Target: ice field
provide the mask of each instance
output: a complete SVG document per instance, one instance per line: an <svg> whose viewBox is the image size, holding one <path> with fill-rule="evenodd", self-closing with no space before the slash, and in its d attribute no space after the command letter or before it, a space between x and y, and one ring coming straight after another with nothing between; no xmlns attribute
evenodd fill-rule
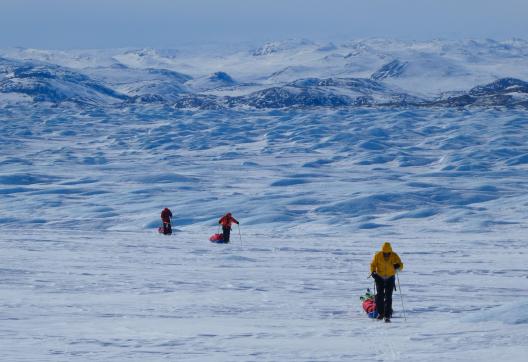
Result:
<svg viewBox="0 0 528 362"><path fill-rule="evenodd" d="M526 232L528 227L528 110L524 106L426 106L282 107L182 108L166 103L108 103L96 97L96 104L73 104L35 99L1 88L0 99L0 361L304 361L524 361L528 345L528 277ZM126 70L103 62L106 56L18 49L0 52L7 59L37 59L111 79L112 87L130 90L130 80L145 67L184 67L178 53L120 53L111 56L135 68ZM405 310L404 316L400 291L394 293L395 316L391 325L367 319L358 297L374 283L368 278L371 258L387 240L406 264L399 277ZM453 72L441 85L468 89L502 77L523 77L523 43L500 47L496 43L476 46L483 59L463 65L467 72ZM301 48L259 48L269 60L258 60L265 71L297 64L290 72L307 71L333 77L341 65L320 62L336 49L304 44ZM418 80L417 67L442 49L449 54L470 56L443 44L394 46L386 51L413 55L415 72L386 81L402 88ZM237 55L223 58L225 64L246 64L237 75L235 65L228 69L233 78L246 82L242 87L220 86L209 93L242 92L266 85L253 83L262 75L250 73L249 61ZM229 210L241 223L233 229L230 245L211 244L207 238L217 231L217 219ZM172 208L174 235L157 234L162 207ZM209 83L194 69L184 86L205 90ZM358 46L362 64L375 55ZM487 72L494 59L503 60L495 72ZM289 55L311 54L306 64ZM58 96L64 83L49 83ZM0 72L6 82L14 79L10 72ZM43 71L40 80L57 78ZM372 68L390 61L384 56ZM213 70L208 60L203 73ZM21 75L15 81L26 84Z"/></svg>

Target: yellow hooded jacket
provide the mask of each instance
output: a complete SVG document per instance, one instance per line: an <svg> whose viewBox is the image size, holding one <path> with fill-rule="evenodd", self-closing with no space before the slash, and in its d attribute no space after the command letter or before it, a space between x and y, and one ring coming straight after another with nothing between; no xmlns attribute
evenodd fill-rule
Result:
<svg viewBox="0 0 528 362"><path fill-rule="evenodd" d="M399 256L394 252L392 250L390 243L386 242L383 245L382 250L376 253L371 263L371 273L375 272L382 277L386 278L394 276L396 273L394 266L395 263L400 265L399 271L403 269L403 264ZM391 253L387 260L384 258L383 253Z"/></svg>

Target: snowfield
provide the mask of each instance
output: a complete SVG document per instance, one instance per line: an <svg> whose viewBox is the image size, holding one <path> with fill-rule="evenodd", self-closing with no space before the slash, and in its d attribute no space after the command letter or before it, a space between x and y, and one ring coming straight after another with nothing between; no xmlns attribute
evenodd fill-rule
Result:
<svg viewBox="0 0 528 362"><path fill-rule="evenodd" d="M0 361L435 361L524 361L528 343L528 285L527 246L528 166L527 49L525 41L438 42L414 43L373 40L321 45L309 41L272 43L249 49L228 49L213 56L190 50L151 50L55 51L16 49L0 51L0 284ZM398 290L394 295L395 316L391 325L367 319L358 298L374 283L368 277L371 258L387 240L406 264L399 276L406 314ZM228 210L242 223L233 229L231 245L215 245L207 240L217 229L217 219ZM167 206L173 210L175 233L170 237L157 234L160 211Z"/></svg>
<svg viewBox="0 0 528 362"><path fill-rule="evenodd" d="M387 235L380 233L362 233L339 237L323 234L306 237L287 235L271 239L268 233L251 233L227 246L208 243L206 233L181 232L172 237L162 237L150 232L87 232L72 237L68 232L47 230L2 236L2 359L15 361L34 360L67 361L103 360L254 361L297 361L402 360L419 361L524 360L527 324L525 252L518 252L527 246L519 238L453 233L423 234L419 237L399 234L389 237L405 260L407 270L399 276L404 293L407 321L402 318L400 297L395 293L396 314L391 325L368 319L361 309L359 297L371 283L366 277L372 252Z"/></svg>

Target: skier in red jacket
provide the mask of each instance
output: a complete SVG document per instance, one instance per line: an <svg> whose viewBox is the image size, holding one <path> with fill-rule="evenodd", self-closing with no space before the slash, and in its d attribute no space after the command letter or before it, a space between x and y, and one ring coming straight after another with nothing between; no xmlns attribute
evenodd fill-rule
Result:
<svg viewBox="0 0 528 362"><path fill-rule="evenodd" d="M219 224L223 225L222 226L223 232L223 239L225 243L229 243L230 237L231 226L233 222L237 224L239 224L239 222L234 218L230 212L228 212L221 219L220 217Z"/></svg>
<svg viewBox="0 0 528 362"><path fill-rule="evenodd" d="M163 226L163 234L168 235L172 234L171 220L172 216L172 212L168 208L164 208L161 213L161 218Z"/></svg>

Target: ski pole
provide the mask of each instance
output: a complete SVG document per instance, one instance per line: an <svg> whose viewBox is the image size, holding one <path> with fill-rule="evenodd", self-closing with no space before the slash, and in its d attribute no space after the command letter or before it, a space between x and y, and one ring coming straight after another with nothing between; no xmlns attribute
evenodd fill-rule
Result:
<svg viewBox="0 0 528 362"><path fill-rule="evenodd" d="M239 224L237 224L239 233L240 242L242 243L241 233Z"/></svg>
<svg viewBox="0 0 528 362"><path fill-rule="evenodd" d="M403 313L404 313L404 319L406 322L406 314L404 306L403 297L401 290L401 286L400 285L398 273L396 273L397 280L399 292L401 300Z"/></svg>

